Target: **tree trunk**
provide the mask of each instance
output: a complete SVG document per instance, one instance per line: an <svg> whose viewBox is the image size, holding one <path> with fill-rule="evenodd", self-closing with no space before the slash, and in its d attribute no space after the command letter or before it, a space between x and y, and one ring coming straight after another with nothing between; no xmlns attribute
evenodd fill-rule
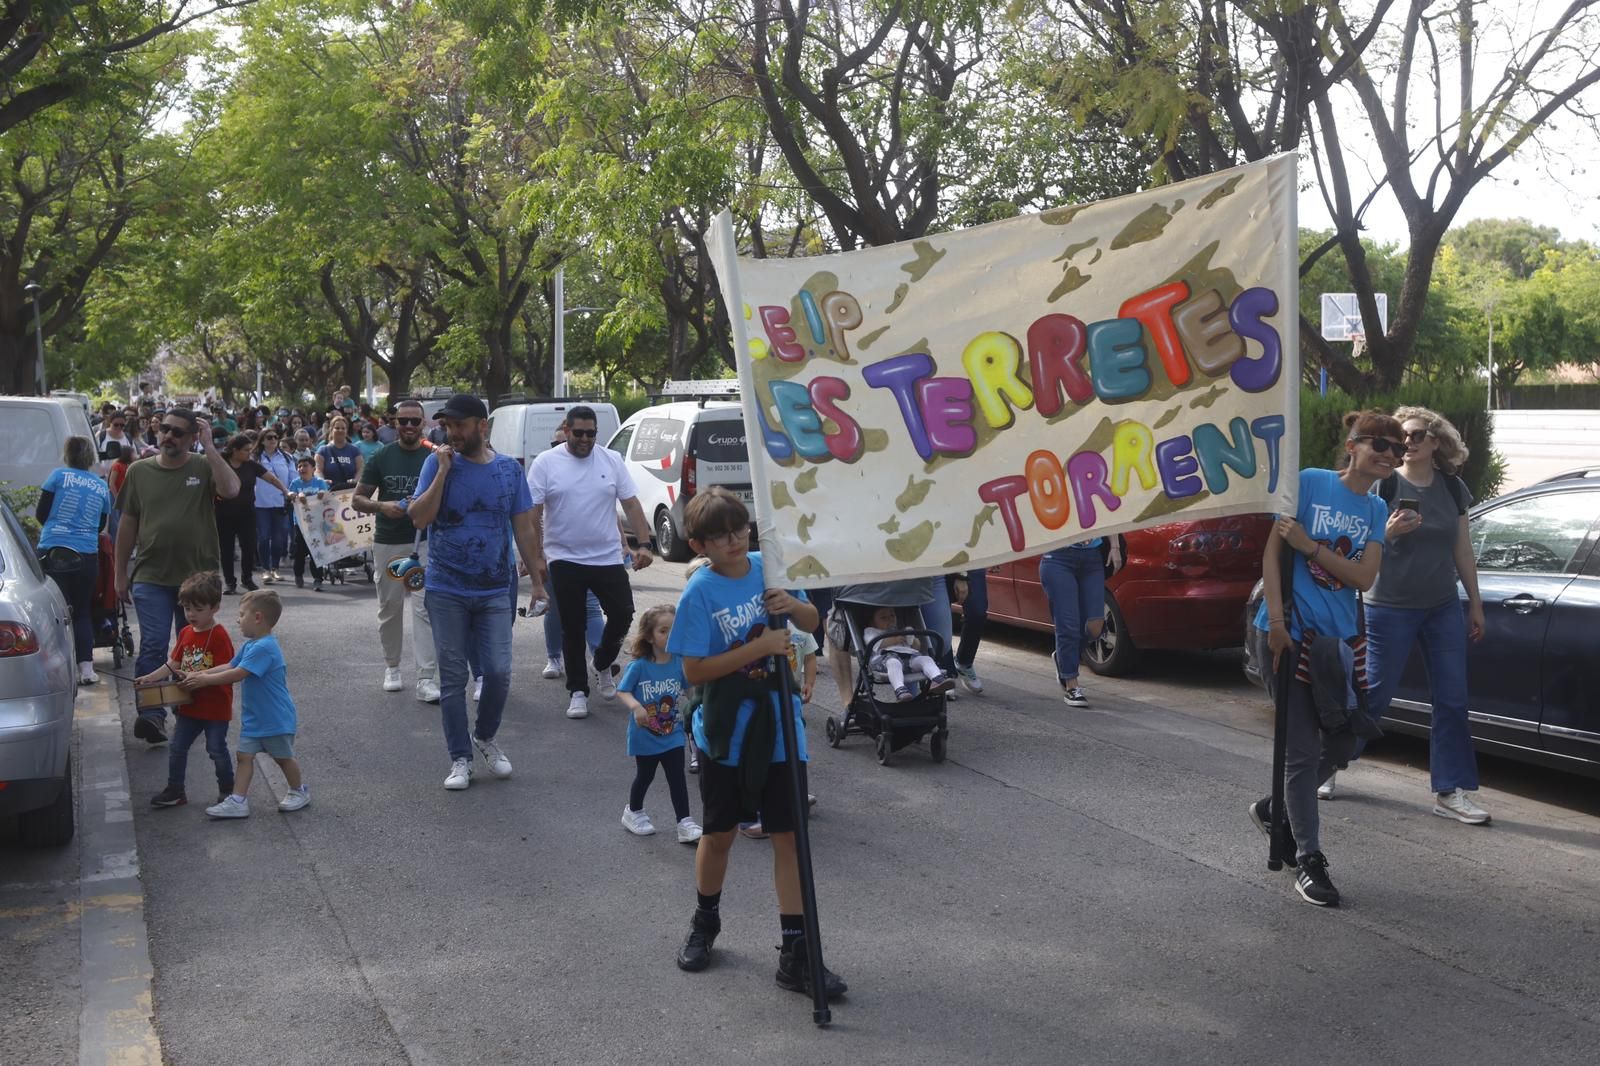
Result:
<svg viewBox="0 0 1600 1066"><path fill-rule="evenodd" d="M30 331L0 330L0 394L31 395L37 393L35 372L37 363L37 349L35 339Z"/></svg>

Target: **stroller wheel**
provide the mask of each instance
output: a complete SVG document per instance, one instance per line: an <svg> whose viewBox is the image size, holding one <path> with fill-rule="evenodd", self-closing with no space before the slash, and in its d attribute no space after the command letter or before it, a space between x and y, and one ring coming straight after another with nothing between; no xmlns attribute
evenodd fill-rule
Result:
<svg viewBox="0 0 1600 1066"><path fill-rule="evenodd" d="M941 763L945 761L947 752L946 732L940 728L931 734L929 740L929 748L931 756L934 762Z"/></svg>
<svg viewBox="0 0 1600 1066"><path fill-rule="evenodd" d="M877 738L876 752L879 763L886 766L891 764L892 752L891 730L886 726Z"/></svg>
<svg viewBox="0 0 1600 1066"><path fill-rule="evenodd" d="M844 731L842 726L837 719L830 715L825 721L825 733L830 746L838 748L842 742Z"/></svg>
<svg viewBox="0 0 1600 1066"><path fill-rule="evenodd" d="M120 636L113 639L112 645L114 668L119 669L122 667L124 658L122 644Z"/></svg>

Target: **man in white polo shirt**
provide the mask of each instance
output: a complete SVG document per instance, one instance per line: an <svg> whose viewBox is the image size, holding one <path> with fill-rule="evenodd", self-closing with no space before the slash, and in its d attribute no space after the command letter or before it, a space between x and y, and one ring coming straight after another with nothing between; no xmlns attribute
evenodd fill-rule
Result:
<svg viewBox="0 0 1600 1066"><path fill-rule="evenodd" d="M541 453L530 466L528 476L535 526L543 530L542 574L552 590L563 631L563 655L570 698L567 717L587 717L588 671L583 669L587 594L594 594L607 621L592 663L602 682L603 694L614 697L618 655L634 614L631 586L617 545L616 506L621 503L640 547L632 554L633 569L642 569L654 560L649 547L650 529L623 459L608 449L596 447L597 423L593 409L580 405L568 410L568 443Z"/></svg>

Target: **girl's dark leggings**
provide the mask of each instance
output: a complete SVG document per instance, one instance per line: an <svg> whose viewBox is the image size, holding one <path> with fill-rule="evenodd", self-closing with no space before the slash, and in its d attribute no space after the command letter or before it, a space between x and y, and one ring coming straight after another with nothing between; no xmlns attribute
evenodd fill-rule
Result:
<svg viewBox="0 0 1600 1066"><path fill-rule="evenodd" d="M637 811L642 809L645 795L655 776L658 765L663 767L677 821L690 816L684 759L684 749L679 747L657 755L636 755L636 774L630 790L630 810Z"/></svg>

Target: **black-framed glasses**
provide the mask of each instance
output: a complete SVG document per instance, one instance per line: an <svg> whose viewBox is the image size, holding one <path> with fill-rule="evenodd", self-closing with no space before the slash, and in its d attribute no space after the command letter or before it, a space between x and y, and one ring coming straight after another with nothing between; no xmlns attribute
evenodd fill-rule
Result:
<svg viewBox="0 0 1600 1066"><path fill-rule="evenodd" d="M276 441L279 439L277 435L273 434L264 434L262 438L264 442L265 441Z"/></svg>
<svg viewBox="0 0 1600 1066"><path fill-rule="evenodd" d="M192 434L192 430L181 426L163 423L159 428L161 435L171 435L177 437L185 437Z"/></svg>
<svg viewBox="0 0 1600 1066"><path fill-rule="evenodd" d="M724 547L729 547L747 540L749 535L748 527L738 530L731 530L716 534L709 535L703 538L704 543Z"/></svg>
<svg viewBox="0 0 1600 1066"><path fill-rule="evenodd" d="M594 438L597 436L597 429L578 429L574 428L568 430L569 437L574 437L583 439Z"/></svg>
<svg viewBox="0 0 1600 1066"><path fill-rule="evenodd" d="M1407 431L1405 435L1407 442L1411 444L1419 444L1431 436L1431 431L1424 429L1418 430Z"/></svg>
<svg viewBox="0 0 1600 1066"><path fill-rule="evenodd" d="M125 428L127 422L113 422L110 427L114 430L121 430Z"/></svg>
<svg viewBox="0 0 1600 1066"><path fill-rule="evenodd" d="M418 427L422 425L423 419L414 417L397 417L394 422L399 426L405 426Z"/></svg>
<svg viewBox="0 0 1600 1066"><path fill-rule="evenodd" d="M1350 438L1354 441L1368 443L1376 453L1381 454L1388 452L1398 457L1403 457L1408 445L1402 441L1397 441L1369 435L1363 435Z"/></svg>

